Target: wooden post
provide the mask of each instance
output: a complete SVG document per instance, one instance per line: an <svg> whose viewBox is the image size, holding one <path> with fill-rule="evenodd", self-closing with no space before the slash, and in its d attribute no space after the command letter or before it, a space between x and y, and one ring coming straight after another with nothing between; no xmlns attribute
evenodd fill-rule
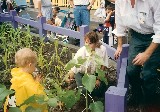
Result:
<svg viewBox="0 0 160 112"><path fill-rule="evenodd" d="M18 21L17 23L14 19L15 16L17 16L17 12L15 10L11 10L10 13L10 14L12 18L12 25L15 29L18 28Z"/></svg>
<svg viewBox="0 0 160 112"><path fill-rule="evenodd" d="M117 87L113 86L110 86L108 90L106 91L105 96L105 112L125 112L126 110L126 100L128 83L126 73L127 62L128 56L128 51L129 45L124 43L123 48L121 55L118 60L117 63L117 72L118 82Z"/></svg>
<svg viewBox="0 0 160 112"><path fill-rule="evenodd" d="M46 23L46 18L45 17L41 17L39 20L39 34L41 38L44 37L46 37L47 31L43 29L43 24Z"/></svg>
<svg viewBox="0 0 160 112"><path fill-rule="evenodd" d="M89 32L89 26L87 25L84 25L80 26L80 36L81 34L80 42L80 47L84 46L84 37L87 32Z"/></svg>
<svg viewBox="0 0 160 112"><path fill-rule="evenodd" d="M117 71L116 69L117 73L117 80L119 77L119 75L122 61L123 58L128 57L128 51L129 45L127 44L123 44L123 47L122 52L120 56L117 61Z"/></svg>
<svg viewBox="0 0 160 112"><path fill-rule="evenodd" d="M110 86L105 94L105 112L125 112L126 110L126 96L127 88L123 88L112 86Z"/></svg>

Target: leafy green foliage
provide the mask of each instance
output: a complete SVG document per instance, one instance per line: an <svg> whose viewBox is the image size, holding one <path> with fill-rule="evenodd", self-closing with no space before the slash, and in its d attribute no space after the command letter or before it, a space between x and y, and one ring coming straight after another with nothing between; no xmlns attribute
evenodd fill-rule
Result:
<svg viewBox="0 0 160 112"><path fill-rule="evenodd" d="M28 99L24 101L25 102L20 105L20 106L27 105L31 103L37 103L42 105L47 103L44 95L34 95L28 98Z"/></svg>
<svg viewBox="0 0 160 112"><path fill-rule="evenodd" d="M70 70L72 68L76 65L76 60L74 59L70 60L66 65L66 67L65 65L66 70Z"/></svg>
<svg viewBox="0 0 160 112"><path fill-rule="evenodd" d="M55 108L57 106L58 100L56 97L54 98L50 98L48 101L48 105Z"/></svg>
<svg viewBox="0 0 160 112"><path fill-rule="evenodd" d="M102 102L98 101L97 102L91 103L89 107L92 112L104 112L104 107Z"/></svg>
<svg viewBox="0 0 160 112"><path fill-rule="evenodd" d="M106 85L108 85L108 82L106 77L105 76L106 72L100 69L96 69L97 74L98 72L98 77L101 81L105 82Z"/></svg>
<svg viewBox="0 0 160 112"><path fill-rule="evenodd" d="M39 108L34 108L31 106L30 106L26 108L25 111L26 112L41 112L43 111Z"/></svg>
<svg viewBox="0 0 160 112"><path fill-rule="evenodd" d="M14 91L6 89L6 87L4 85L0 84L0 108L2 106L5 100L5 98L9 95L14 93Z"/></svg>
<svg viewBox="0 0 160 112"><path fill-rule="evenodd" d="M62 95L59 97L61 101L65 103L67 109L70 109L80 98L80 93L82 92L78 91L76 95L75 93L76 92L72 90L68 90L70 91L67 91Z"/></svg>
<svg viewBox="0 0 160 112"><path fill-rule="evenodd" d="M9 112L21 112L21 110L17 107L10 107L9 110Z"/></svg>
<svg viewBox="0 0 160 112"><path fill-rule="evenodd" d="M95 87L96 80L96 76L92 75L85 74L82 79L82 83L87 90L91 93Z"/></svg>
<svg viewBox="0 0 160 112"><path fill-rule="evenodd" d="M105 82L106 86L108 83L108 82L105 76L106 71L101 70L101 65L105 65L103 60L99 55L94 52L96 51L92 51L89 46L85 45L87 46L85 46L87 50L90 55L90 56L84 58L80 57L79 56L77 60L74 60L76 59L70 61L67 65L67 70L69 70L73 67L75 66L77 68L81 67L82 65L85 69L85 73L82 79L82 85L83 83L85 90L86 88L86 112L88 111L88 98L87 91L91 92L90 93L94 90L96 82L96 78L100 79L100 80ZM103 104L100 102L95 103L91 104L91 111L95 112L99 112L103 111ZM89 69L88 71L89 65L88 67L85 65L84 64L91 62L91 61L95 63L96 63L96 73L98 73L98 76L95 76L93 73L92 75ZM101 109L98 107L102 107Z"/></svg>

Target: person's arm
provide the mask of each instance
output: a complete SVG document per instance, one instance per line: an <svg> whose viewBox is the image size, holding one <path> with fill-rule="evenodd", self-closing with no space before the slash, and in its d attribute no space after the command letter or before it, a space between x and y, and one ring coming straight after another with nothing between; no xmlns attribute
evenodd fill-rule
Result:
<svg viewBox="0 0 160 112"><path fill-rule="evenodd" d="M94 4L95 0L92 0L87 8L89 11L91 9L93 4Z"/></svg>
<svg viewBox="0 0 160 112"><path fill-rule="evenodd" d="M38 18L42 16L41 7L41 0L38 0L38 17L37 15Z"/></svg>
<svg viewBox="0 0 160 112"><path fill-rule="evenodd" d="M143 65L149 58L159 45L160 44L152 42L149 47L144 51L146 52L139 53L132 62L134 65Z"/></svg>
<svg viewBox="0 0 160 112"><path fill-rule="evenodd" d="M66 82L70 82L70 80L72 80L74 78L74 74L78 73L78 72L82 71L83 67L78 68L75 67L71 68L71 69L68 73L67 75L70 76L68 78L70 79L66 81ZM75 55L73 59L77 60L79 58L77 57L82 57L83 58L84 57L84 53L85 47L83 47L79 49Z"/></svg>
<svg viewBox="0 0 160 112"><path fill-rule="evenodd" d="M105 21L110 21L110 18L115 11L113 11L115 10L111 11L108 13L106 18Z"/></svg>
<svg viewBox="0 0 160 112"><path fill-rule="evenodd" d="M103 59L104 60L104 65L101 65L101 70L105 71L107 67L108 68L109 67L109 58L108 58L108 53L107 53L106 47L104 46L104 49L102 49L104 53L105 52ZM103 47L102 48L103 48Z"/></svg>
<svg viewBox="0 0 160 112"><path fill-rule="evenodd" d="M109 0L107 1L115 3L115 0Z"/></svg>
<svg viewBox="0 0 160 112"><path fill-rule="evenodd" d="M114 55L115 56L115 60L116 58L117 60L120 55L122 51L123 38L126 34L125 33L126 28L123 24L120 11L121 6L120 5L122 1L120 0L116 0L115 5L115 17L116 29L113 30L115 31L113 31L116 36L117 36L118 40L118 46L116 51Z"/></svg>
<svg viewBox="0 0 160 112"><path fill-rule="evenodd" d="M116 38L118 39L118 44L117 49L114 55L116 61L118 59L122 51L123 39L124 38L120 36Z"/></svg>
<svg viewBox="0 0 160 112"><path fill-rule="evenodd" d="M69 0L69 4L74 8L74 4L73 0Z"/></svg>
<svg viewBox="0 0 160 112"><path fill-rule="evenodd" d="M153 24L153 28L155 35L152 36L153 39L152 42L148 48L143 52L138 54L133 61L133 64L138 65L142 65L149 59L152 54L156 49L159 45L160 43L160 18L159 20L160 16L160 4L159 0L156 0L152 3L154 3L151 10L153 11L153 17L155 22Z"/></svg>

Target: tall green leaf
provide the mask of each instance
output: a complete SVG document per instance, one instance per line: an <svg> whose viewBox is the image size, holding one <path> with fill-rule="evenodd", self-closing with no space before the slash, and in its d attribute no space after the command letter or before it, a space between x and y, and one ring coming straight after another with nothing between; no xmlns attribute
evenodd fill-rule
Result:
<svg viewBox="0 0 160 112"><path fill-rule="evenodd" d="M97 69L96 72L98 73L98 77L101 81L105 82L106 85L108 85L108 82L106 76L105 78L105 74L106 72L100 69Z"/></svg>
<svg viewBox="0 0 160 112"><path fill-rule="evenodd" d="M102 102L98 101L97 102L91 103L89 107L92 112L104 112L104 107Z"/></svg>
<svg viewBox="0 0 160 112"><path fill-rule="evenodd" d="M65 103L67 109L70 109L80 98L80 92L79 90L76 94L75 91L71 90L67 90L69 91L65 91L67 92L61 96L60 95L60 100Z"/></svg>
<svg viewBox="0 0 160 112"><path fill-rule="evenodd" d="M89 92L92 92L95 87L96 80L96 76L92 75L89 75L85 74L82 79L82 83Z"/></svg>
<svg viewBox="0 0 160 112"><path fill-rule="evenodd" d="M1 103L0 107L1 107L4 101L7 96L14 93L14 91L6 89L6 87L4 85L0 84L0 105Z"/></svg>
<svg viewBox="0 0 160 112"><path fill-rule="evenodd" d="M34 95L28 98L28 99L23 102L25 103L23 103L19 106L27 105L31 103L37 103L42 105L46 103L47 103L46 100L46 99L44 95Z"/></svg>
<svg viewBox="0 0 160 112"><path fill-rule="evenodd" d="M50 98L48 101L48 105L55 108L57 106L58 100L57 98Z"/></svg>
<svg viewBox="0 0 160 112"><path fill-rule="evenodd" d="M21 110L17 107L10 107L9 110L9 112L21 112Z"/></svg>
<svg viewBox="0 0 160 112"><path fill-rule="evenodd" d="M26 108L25 111L26 112L41 112L43 111L39 108L34 108L31 106L30 106Z"/></svg>
<svg viewBox="0 0 160 112"><path fill-rule="evenodd" d="M77 60L73 59L71 60L67 63L65 67L67 71L68 70L72 70L70 69L72 68L76 65L76 61Z"/></svg>

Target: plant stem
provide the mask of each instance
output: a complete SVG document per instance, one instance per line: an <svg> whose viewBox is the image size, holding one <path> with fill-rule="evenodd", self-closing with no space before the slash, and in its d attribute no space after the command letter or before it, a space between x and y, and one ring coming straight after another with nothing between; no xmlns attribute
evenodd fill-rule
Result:
<svg viewBox="0 0 160 112"><path fill-rule="evenodd" d="M86 91L86 112L88 112L88 99L87 88Z"/></svg>

